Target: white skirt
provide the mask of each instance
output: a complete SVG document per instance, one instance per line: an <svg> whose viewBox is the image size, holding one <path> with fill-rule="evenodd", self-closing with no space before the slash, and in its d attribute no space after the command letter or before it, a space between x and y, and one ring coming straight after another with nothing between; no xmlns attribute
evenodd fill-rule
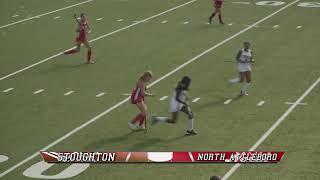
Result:
<svg viewBox="0 0 320 180"><path fill-rule="evenodd" d="M177 112L181 110L183 106L183 104L178 102L175 98L174 96L171 100L169 110L171 112Z"/></svg>
<svg viewBox="0 0 320 180"><path fill-rule="evenodd" d="M238 68L239 72L244 72L251 71L251 68L250 63L238 63Z"/></svg>

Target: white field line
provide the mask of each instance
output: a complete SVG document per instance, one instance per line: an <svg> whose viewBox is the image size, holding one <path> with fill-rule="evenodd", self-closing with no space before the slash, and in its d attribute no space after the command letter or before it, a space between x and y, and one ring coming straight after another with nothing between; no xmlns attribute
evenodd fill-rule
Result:
<svg viewBox="0 0 320 180"><path fill-rule="evenodd" d="M64 96L68 96L74 93L74 91L68 91L70 92L66 92L64 95Z"/></svg>
<svg viewBox="0 0 320 180"><path fill-rule="evenodd" d="M88 0L86 1L85 1L75 4L68 6L58 9L45 13L34 16L24 19L11 23L4 25L0 26L0 29L15 25L20 23L28 21L36 18L40 18L40 17L44 16L57 12L71 8L77 6L87 3L94 1L92 0Z"/></svg>
<svg viewBox="0 0 320 180"><path fill-rule="evenodd" d="M97 18L96 21L100 21L104 18Z"/></svg>
<svg viewBox="0 0 320 180"><path fill-rule="evenodd" d="M119 19L116 21L121 22L123 21L123 19Z"/></svg>
<svg viewBox="0 0 320 180"><path fill-rule="evenodd" d="M201 57L205 55L224 44L253 28L254 26L263 22L282 11L296 2L300 1L298 0L295 1L285 6L265 17L254 23L250 26L236 33L228 38L213 46L194 57L182 64L166 74L149 84L147 88L151 88L152 87L173 74L191 63L197 60ZM127 102L130 98L131 97L127 97L116 104L112 106L86 122L82 124L66 134L65 134L58 139L49 144L41 149L39 150L42 151L46 151L52 147L63 141L82 129L91 124L102 117L116 109ZM25 163L39 155L38 151L16 164L12 166L11 167L0 174L0 178L11 172ZM188 2L191 3L192 1Z"/></svg>
<svg viewBox="0 0 320 180"><path fill-rule="evenodd" d="M61 18L60 16L57 16L53 18L55 20Z"/></svg>
<svg viewBox="0 0 320 180"><path fill-rule="evenodd" d="M297 26L296 29L298 29L302 28L302 26Z"/></svg>
<svg viewBox="0 0 320 180"><path fill-rule="evenodd" d="M15 88L8 88L8 89L1 91L5 93L6 93L11 91Z"/></svg>
<svg viewBox="0 0 320 180"><path fill-rule="evenodd" d="M265 101L261 101L256 105L260 107L260 106L264 106L262 105L266 102Z"/></svg>
<svg viewBox="0 0 320 180"><path fill-rule="evenodd" d="M106 94L104 93L106 92L102 92L98 94L97 93L96 97L100 97Z"/></svg>
<svg viewBox="0 0 320 180"><path fill-rule="evenodd" d="M168 97L169 96L164 96L162 97L158 100L162 101L166 100Z"/></svg>
<svg viewBox="0 0 320 180"><path fill-rule="evenodd" d="M287 102L284 104L292 105L296 103L293 102ZM306 103L300 103L297 105L309 105Z"/></svg>
<svg viewBox="0 0 320 180"><path fill-rule="evenodd" d="M131 96L131 94L122 94L125 96Z"/></svg>
<svg viewBox="0 0 320 180"><path fill-rule="evenodd" d="M198 98L195 98L192 102L194 103L200 100L199 96Z"/></svg>
<svg viewBox="0 0 320 180"><path fill-rule="evenodd" d="M11 17L15 18L19 16L18 14L15 14L11 16Z"/></svg>
<svg viewBox="0 0 320 180"><path fill-rule="evenodd" d="M234 23L229 23L228 26L232 26L233 24Z"/></svg>
<svg viewBox="0 0 320 180"><path fill-rule="evenodd" d="M278 25L274 25L273 28L278 28L280 26Z"/></svg>
<svg viewBox="0 0 320 180"><path fill-rule="evenodd" d="M114 34L119 32L125 30L142 23L149 20L153 19L157 17L175 10L179 8L183 7L192 3L196 2L196 0L192 0L180 5L179 5L167 10L157 14L144 19L137 22L124 27L114 31L100 36L94 39L90 40L91 43L96 41ZM26 67L12 73L4 76L0 78L0 81L8 78L22 72L27 70L33 67L48 61L59 56L63 54L63 52L60 52L47 58L41 60L36 63L30 65ZM66 50L65 51L71 50L71 49L75 48L75 46Z"/></svg>
<svg viewBox="0 0 320 180"><path fill-rule="evenodd" d="M224 102L225 105L229 104L232 100L233 99L229 99Z"/></svg>
<svg viewBox="0 0 320 180"><path fill-rule="evenodd" d="M251 3L249 2L231 2L235 4L240 4L249 5Z"/></svg>
<svg viewBox="0 0 320 180"><path fill-rule="evenodd" d="M165 20L161 22L162 24L167 23L167 20Z"/></svg>
<svg viewBox="0 0 320 180"><path fill-rule="evenodd" d="M186 22L182 23L186 25L186 24L190 24L189 23L187 20Z"/></svg>
<svg viewBox="0 0 320 180"><path fill-rule="evenodd" d="M38 94L44 91L44 89L40 89L36 91L32 94Z"/></svg>
<svg viewBox="0 0 320 180"><path fill-rule="evenodd" d="M320 82L320 76L301 96L289 107L285 113L281 115L281 116L258 140L249 150L250 151L255 151L267 138L285 119L304 99ZM242 165L239 163L237 164L236 164L223 176L222 180L226 180ZM295 2L297 2L296 0Z"/></svg>

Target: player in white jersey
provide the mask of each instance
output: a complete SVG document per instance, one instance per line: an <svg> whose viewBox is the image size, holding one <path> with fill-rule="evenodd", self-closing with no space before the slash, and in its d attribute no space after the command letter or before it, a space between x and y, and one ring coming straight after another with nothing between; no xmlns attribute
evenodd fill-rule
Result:
<svg viewBox="0 0 320 180"><path fill-rule="evenodd" d="M251 46L249 42L244 42L244 48L239 51L236 57L236 60L238 64L239 76L241 77L233 79L232 79L228 82L232 83L230 84L243 83L243 85L242 89L240 93L240 96L248 96L248 88L250 84L251 80L251 63L253 63L254 62L253 57L253 52L250 48L250 46Z"/></svg>
<svg viewBox="0 0 320 180"><path fill-rule="evenodd" d="M194 131L193 126L193 120L194 122L193 114L189 105L188 104L188 95L187 95L191 81L190 77L185 76L178 84L173 94L173 96L171 100L169 109L172 114L172 117L167 117L153 116L152 119L152 125L154 125L158 122L171 123L176 123L178 118L179 112L183 112L188 115L187 132L186 136L187 135L194 135L198 134Z"/></svg>

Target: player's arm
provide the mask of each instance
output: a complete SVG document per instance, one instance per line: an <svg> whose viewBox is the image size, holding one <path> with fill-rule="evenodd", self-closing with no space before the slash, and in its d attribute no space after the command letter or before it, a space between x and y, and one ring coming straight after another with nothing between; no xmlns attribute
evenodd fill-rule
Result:
<svg viewBox="0 0 320 180"><path fill-rule="evenodd" d="M144 96L153 96L153 94L151 93L146 92L146 87L145 83L144 83L140 80L138 85L141 90L141 95Z"/></svg>
<svg viewBox="0 0 320 180"><path fill-rule="evenodd" d="M241 63L240 56L241 58L242 51L240 49L237 54L236 59L237 62Z"/></svg>
<svg viewBox="0 0 320 180"><path fill-rule="evenodd" d="M188 104L180 99L182 91L180 90L178 90L176 94L176 98L175 96L176 101L180 103L186 105L184 106L188 106Z"/></svg>
<svg viewBox="0 0 320 180"><path fill-rule="evenodd" d="M250 61L252 63L256 62L254 60L253 50L252 52L251 50L251 56L252 54Z"/></svg>

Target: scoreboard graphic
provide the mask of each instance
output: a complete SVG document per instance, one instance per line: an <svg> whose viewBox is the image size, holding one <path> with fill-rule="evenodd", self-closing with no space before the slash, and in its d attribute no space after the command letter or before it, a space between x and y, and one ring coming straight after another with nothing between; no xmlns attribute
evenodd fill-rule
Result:
<svg viewBox="0 0 320 180"><path fill-rule="evenodd" d="M284 155L284 152L217 152L48 152L42 151L40 153L44 161L51 163L275 163L280 162Z"/></svg>

